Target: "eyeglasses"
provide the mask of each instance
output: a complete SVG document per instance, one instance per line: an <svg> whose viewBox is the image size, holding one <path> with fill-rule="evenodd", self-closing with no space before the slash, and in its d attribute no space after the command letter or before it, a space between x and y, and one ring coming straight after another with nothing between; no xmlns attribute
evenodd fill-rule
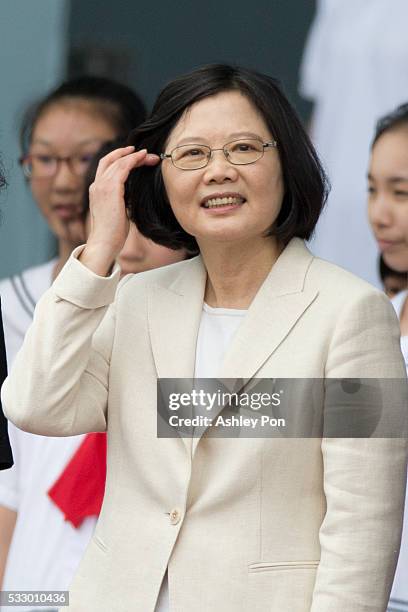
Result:
<svg viewBox="0 0 408 612"><path fill-rule="evenodd" d="M274 140L264 143L260 140L256 139L241 139L232 141L226 144L221 148L210 148L209 146L201 144L189 144L177 146L169 153L164 153L160 154L161 161L170 158L174 166L183 170L194 170L202 168L208 165L214 151L223 151L225 157L232 165L242 165L251 164L257 161L263 157L266 148L277 148L277 142Z"/></svg>
<svg viewBox="0 0 408 612"><path fill-rule="evenodd" d="M90 154L81 154L64 157L42 154L29 154L20 158L19 162L22 167L24 175L28 178L52 178L57 173L60 163L66 162L72 174L76 176L81 177L85 175L93 158L95 153Z"/></svg>

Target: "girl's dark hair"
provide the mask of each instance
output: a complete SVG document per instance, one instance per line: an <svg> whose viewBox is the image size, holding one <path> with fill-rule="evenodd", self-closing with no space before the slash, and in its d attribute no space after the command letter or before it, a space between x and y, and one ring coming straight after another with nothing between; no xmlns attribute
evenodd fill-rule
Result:
<svg viewBox="0 0 408 612"><path fill-rule="evenodd" d="M308 239L312 234L328 195L328 181L312 144L294 110L284 95L275 79L252 70L226 65L215 64L202 67L169 83L159 95L149 119L130 134L128 143L158 154L164 151L168 137L186 109L198 101L221 92L237 91L245 95L261 114L272 136L277 141L284 182L285 193L280 214L268 233L277 237L285 243L295 236ZM161 165L153 167L143 167L133 170L126 185L126 203L130 211L130 216L143 234L160 244L172 248L185 247L191 251L199 250L195 238L185 232L176 219L171 209L162 178Z"/></svg>
<svg viewBox="0 0 408 612"><path fill-rule="evenodd" d="M386 115L382 117L377 121L375 131L374 139L373 139L371 147L373 147L379 138L386 132L400 127L404 125L408 126L408 103L404 103Z"/></svg>
<svg viewBox="0 0 408 612"><path fill-rule="evenodd" d="M20 133L20 141L22 152L26 153L31 141L33 131L38 120L47 109L58 102L81 100L94 103L97 109L116 129L120 137L126 138L128 133L146 119L146 109L140 97L130 88L122 84L107 78L88 76L69 80L63 83L44 98L29 107L23 117Z"/></svg>

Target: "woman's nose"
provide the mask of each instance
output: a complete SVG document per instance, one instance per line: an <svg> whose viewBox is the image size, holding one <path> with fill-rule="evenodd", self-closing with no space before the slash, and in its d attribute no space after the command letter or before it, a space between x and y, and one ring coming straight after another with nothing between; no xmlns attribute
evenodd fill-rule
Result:
<svg viewBox="0 0 408 612"><path fill-rule="evenodd" d="M392 205L389 200L385 194L378 193L370 197L369 204L369 214L370 220L372 224L378 227L386 227L392 225L393 219L392 209Z"/></svg>
<svg viewBox="0 0 408 612"><path fill-rule="evenodd" d="M84 183L84 178L75 174L69 164L66 160L61 160L58 164L55 174L53 178L53 185L56 190L75 190L82 187Z"/></svg>
<svg viewBox="0 0 408 612"><path fill-rule="evenodd" d="M238 176L238 168L229 162L223 150L213 150L211 157L205 169L204 179L206 183L216 182L214 183L232 182L236 180Z"/></svg>

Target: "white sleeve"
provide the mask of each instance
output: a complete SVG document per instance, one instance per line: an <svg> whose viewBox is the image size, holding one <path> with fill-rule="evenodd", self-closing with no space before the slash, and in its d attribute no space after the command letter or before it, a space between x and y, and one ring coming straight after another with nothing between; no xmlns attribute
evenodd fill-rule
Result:
<svg viewBox="0 0 408 612"><path fill-rule="evenodd" d="M324 487L327 509L320 531L321 557L317 575L311 612L385 612L400 548L407 468L407 441L403 432L401 438L348 438L332 437L322 439L322 454L324 466ZM365 378L399 380L406 385L405 370L399 346L399 326L391 305L385 295L373 289L357 301L349 301L333 334L327 362L327 378Z"/></svg>
<svg viewBox="0 0 408 612"><path fill-rule="evenodd" d="M114 300L120 273L119 267L115 266L113 274L107 278L96 275L76 259L83 247L77 247L50 289L45 293L36 306L33 323L27 333L22 347L1 390L4 413L8 418L24 431L51 436L69 436L90 432L105 431L108 393L109 364L115 325L113 308L107 313L108 307Z"/></svg>

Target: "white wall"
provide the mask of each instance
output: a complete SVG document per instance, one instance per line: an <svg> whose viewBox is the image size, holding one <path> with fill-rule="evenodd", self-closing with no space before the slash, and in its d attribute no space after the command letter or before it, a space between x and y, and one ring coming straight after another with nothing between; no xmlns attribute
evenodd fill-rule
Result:
<svg viewBox="0 0 408 612"><path fill-rule="evenodd" d="M66 65L68 0L0 0L0 152L5 168L9 186L0 198L1 221L0 228L0 278L19 271L28 266L45 261L53 251L54 244L46 226L30 196L17 161L19 156L18 137L19 122L24 110L29 103L41 96L63 78Z"/></svg>

